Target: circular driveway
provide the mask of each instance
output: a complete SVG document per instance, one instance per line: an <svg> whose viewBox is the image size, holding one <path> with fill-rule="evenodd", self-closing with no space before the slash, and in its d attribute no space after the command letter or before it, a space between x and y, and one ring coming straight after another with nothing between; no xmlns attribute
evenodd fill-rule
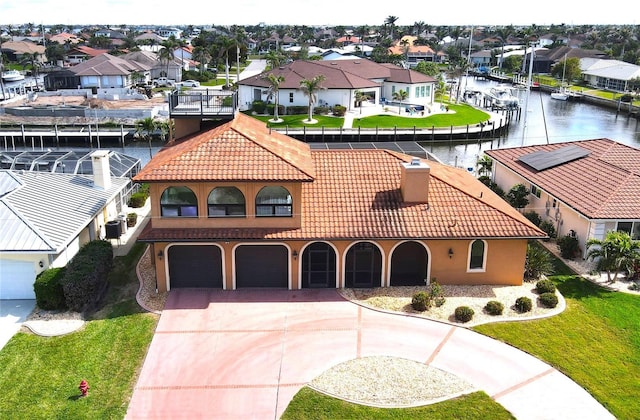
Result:
<svg viewBox="0 0 640 420"><path fill-rule="evenodd" d="M513 347L463 328L411 316L383 313L356 305L342 298L336 290L235 290L183 289L170 292L128 409L126 419L172 418L207 419L278 419L300 388L331 367L352 359L371 356L392 356L421 362L459 376L487 393L519 419L561 418L566 419L614 419L611 415L584 390L568 378L545 363Z"/></svg>

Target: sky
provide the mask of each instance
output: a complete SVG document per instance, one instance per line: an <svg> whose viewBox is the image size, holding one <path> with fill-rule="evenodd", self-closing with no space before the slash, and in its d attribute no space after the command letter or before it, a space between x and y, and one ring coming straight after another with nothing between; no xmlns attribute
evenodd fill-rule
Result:
<svg viewBox="0 0 640 420"><path fill-rule="evenodd" d="M640 16L631 8L629 0L610 0L598 7L591 7L584 3L555 0L536 0L531 2L498 0L491 2L464 0L430 2L426 1L360 0L351 1L311 0L269 0L193 1L185 2L162 0L100 0L78 1L54 0L1 0L0 5L0 25L17 25L25 23L41 24L86 25L94 24L105 25L254 25L259 23L293 25L321 26L382 25L388 16L398 17L396 25L411 25L415 22L422 21L430 25L538 25L563 24L570 25L593 24L640 24Z"/></svg>

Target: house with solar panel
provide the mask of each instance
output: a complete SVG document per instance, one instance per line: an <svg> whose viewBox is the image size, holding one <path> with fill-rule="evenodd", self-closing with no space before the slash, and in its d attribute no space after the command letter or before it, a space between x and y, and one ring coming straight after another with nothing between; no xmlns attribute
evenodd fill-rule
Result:
<svg viewBox="0 0 640 420"><path fill-rule="evenodd" d="M31 152L5 151L0 153L0 299L35 299L33 286L37 275L48 268L65 266L76 254L82 246L92 240L106 238L110 222L120 223L115 230L122 234L122 222L117 217L122 213L133 185L130 178L140 169L140 161L118 153L105 150L99 150L88 153L54 151Z"/></svg>
<svg viewBox="0 0 640 420"><path fill-rule="evenodd" d="M608 139L595 139L582 141L510 148L484 151L493 161L493 180L506 191L517 184L524 184L529 190L529 204L524 210L537 212L543 219L553 223L559 236L571 235L577 237L582 251L582 258L586 257L586 242L590 239L603 239L608 231L626 231L634 239L640 239L640 150Z"/></svg>
<svg viewBox="0 0 640 420"><path fill-rule="evenodd" d="M314 149L308 144L267 128L266 124L237 112L230 120L216 126L202 125L201 129L169 143L134 177L134 181L149 184L151 219L137 239L150 244L159 292L179 288L215 288L229 290L252 287L266 287L290 289L359 287L363 288L427 284L434 279L443 284L486 284L521 285L528 239L546 238L546 234L465 170L385 149ZM190 124L176 117L176 126Z"/></svg>

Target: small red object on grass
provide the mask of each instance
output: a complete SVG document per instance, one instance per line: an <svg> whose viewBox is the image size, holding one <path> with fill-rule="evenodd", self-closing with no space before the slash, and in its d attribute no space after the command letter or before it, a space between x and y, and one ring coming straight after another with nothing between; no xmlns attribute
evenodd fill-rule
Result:
<svg viewBox="0 0 640 420"><path fill-rule="evenodd" d="M89 385L87 381L85 380L83 380L80 382L79 389L81 392L81 396L83 397L88 395Z"/></svg>

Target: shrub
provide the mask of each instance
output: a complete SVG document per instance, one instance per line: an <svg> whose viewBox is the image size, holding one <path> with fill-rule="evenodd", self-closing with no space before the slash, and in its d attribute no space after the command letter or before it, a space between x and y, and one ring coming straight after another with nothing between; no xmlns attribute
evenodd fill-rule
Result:
<svg viewBox="0 0 640 420"><path fill-rule="evenodd" d="M274 111L275 107L275 104L267 104L266 107L266 114L271 115L275 115ZM283 105L279 104L278 107L278 115L284 115L285 111L285 107Z"/></svg>
<svg viewBox="0 0 640 420"><path fill-rule="evenodd" d="M133 212L129 213L128 212L126 219L127 223L127 227L133 227L136 225L137 221L137 217L138 217L137 213Z"/></svg>
<svg viewBox="0 0 640 420"><path fill-rule="evenodd" d="M549 308L554 308L557 306L558 302L558 298L556 294L551 292L545 292L547 293L542 293L539 297L540 302L544 307Z"/></svg>
<svg viewBox="0 0 640 420"><path fill-rule="evenodd" d="M578 239L575 236L565 235L557 240L557 244L559 248L562 257L568 259L573 259L580 251Z"/></svg>
<svg viewBox="0 0 640 420"><path fill-rule="evenodd" d="M286 114L289 115L303 115L308 114L309 109L308 106L288 106L286 110Z"/></svg>
<svg viewBox="0 0 640 420"><path fill-rule="evenodd" d="M551 238L555 238L556 236L556 231L555 227L551 221L545 220L541 222L539 226L541 230L542 230Z"/></svg>
<svg viewBox="0 0 640 420"><path fill-rule="evenodd" d="M429 298L431 303L437 307L442 306L446 300L444 296L442 286L433 278L429 287Z"/></svg>
<svg viewBox="0 0 640 420"><path fill-rule="evenodd" d="M542 220L538 213L534 211L529 211L522 214L530 221L537 226L540 226Z"/></svg>
<svg viewBox="0 0 640 420"><path fill-rule="evenodd" d="M89 242L83 246L70 262L67 266L65 274L61 281L65 299L66 306L70 309L77 312L83 312L97 304L102 297L107 287L107 278L113 264L113 249L110 242L99 240Z"/></svg>
<svg viewBox="0 0 640 420"><path fill-rule="evenodd" d="M64 292L60 282L65 273L65 268L51 268L44 271L38 275L34 284L34 289L36 297L37 306L42 309L49 310L66 309Z"/></svg>
<svg viewBox="0 0 640 420"><path fill-rule="evenodd" d="M139 191L132 194L128 204L129 207L134 208L139 208L144 207L145 204L148 197L146 193L142 191Z"/></svg>
<svg viewBox="0 0 640 420"><path fill-rule="evenodd" d="M336 104L335 106L334 104L332 111L334 116L342 117L345 115L346 111L346 107L342 106L343 105Z"/></svg>
<svg viewBox="0 0 640 420"><path fill-rule="evenodd" d="M426 310L431 306L431 302L428 293L424 291L420 291L413 294L412 301L411 305L414 310L422 312Z"/></svg>
<svg viewBox="0 0 640 420"><path fill-rule="evenodd" d="M503 314L504 306L501 302L497 301L489 301L485 306L484 308L487 313L491 315L499 315Z"/></svg>
<svg viewBox="0 0 640 420"><path fill-rule="evenodd" d="M555 293L556 289L555 285L552 281L547 279L539 280L536 284L536 289L537 293L541 294L548 293Z"/></svg>
<svg viewBox="0 0 640 420"><path fill-rule="evenodd" d="M470 307L466 306L461 306L456 308L454 313L455 317L455 319L459 321L464 323L469 321L473 318L474 312Z"/></svg>
<svg viewBox="0 0 640 420"><path fill-rule="evenodd" d="M534 280L539 278L543 275L547 275L553 272L553 262L550 253L540 245L535 243L528 243L525 264L525 278L529 280Z"/></svg>
<svg viewBox="0 0 640 420"><path fill-rule="evenodd" d="M318 107L314 107L314 114L319 115L327 115L330 111L329 107L327 106L316 106Z"/></svg>
<svg viewBox="0 0 640 420"><path fill-rule="evenodd" d="M530 298L526 297L519 297L518 299L517 297L515 304L515 308L518 312L522 313L531 311L532 307L532 302Z"/></svg>
<svg viewBox="0 0 640 420"><path fill-rule="evenodd" d="M257 100L252 102L251 107L252 111L256 113L257 114L265 114L266 106L267 106L265 102L260 100Z"/></svg>

